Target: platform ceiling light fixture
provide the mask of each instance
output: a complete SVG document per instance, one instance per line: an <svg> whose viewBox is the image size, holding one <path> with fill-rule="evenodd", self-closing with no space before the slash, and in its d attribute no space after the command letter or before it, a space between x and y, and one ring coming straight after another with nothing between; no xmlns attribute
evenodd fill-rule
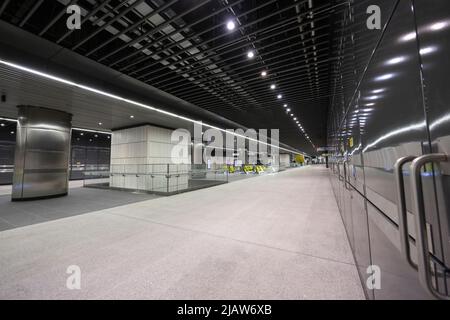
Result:
<svg viewBox="0 0 450 320"><path fill-rule="evenodd" d="M14 63L1 59L0 60L0 64L8 66L18 70L33 74L40 77L71 86L93 93L103 96L135 106L156 112L185 121L197 124L226 133L230 133L230 132L225 129L208 124L201 121L192 119L172 112L161 109L142 103L129 99L104 91L78 83L56 76L30 68ZM232 135L251 141L253 141L282 150L293 153L309 155L298 150L293 150L268 143L236 133L231 133Z"/></svg>
<svg viewBox="0 0 450 320"><path fill-rule="evenodd" d="M234 30L236 26L234 21L231 20L227 22L227 26L226 24L228 30L230 31Z"/></svg>
<svg viewBox="0 0 450 320"><path fill-rule="evenodd" d="M282 99L282 95L280 94L278 94L277 97L277 99Z"/></svg>
<svg viewBox="0 0 450 320"><path fill-rule="evenodd" d="M266 77L267 75L267 71L262 71L261 74L262 77Z"/></svg>
<svg viewBox="0 0 450 320"><path fill-rule="evenodd" d="M107 131L95 130L90 129L80 128L73 127L72 129L78 131L87 131L85 132L99 133L109 135L113 134L112 133ZM85 133L81 132L80 135L85 135L83 134Z"/></svg>
<svg viewBox="0 0 450 320"><path fill-rule="evenodd" d="M250 59L254 58L255 55L253 51L251 50L250 49L247 53L247 57Z"/></svg>
<svg viewBox="0 0 450 320"><path fill-rule="evenodd" d="M283 107L285 108L289 105L286 104L284 104Z"/></svg>
<svg viewBox="0 0 450 320"><path fill-rule="evenodd" d="M134 115L130 115L130 118L133 119L134 119Z"/></svg>
<svg viewBox="0 0 450 320"><path fill-rule="evenodd" d="M276 85L275 84L271 84L270 87L270 89L274 90L276 87Z"/></svg>
<svg viewBox="0 0 450 320"><path fill-rule="evenodd" d="M101 122L99 122L98 125L101 126L104 124Z"/></svg>
<svg viewBox="0 0 450 320"><path fill-rule="evenodd" d="M290 112L292 110L289 108L285 111Z"/></svg>

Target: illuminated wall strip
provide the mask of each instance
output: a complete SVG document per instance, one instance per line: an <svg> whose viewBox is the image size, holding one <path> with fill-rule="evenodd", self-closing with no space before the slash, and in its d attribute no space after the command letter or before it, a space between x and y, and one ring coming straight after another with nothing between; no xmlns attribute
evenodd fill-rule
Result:
<svg viewBox="0 0 450 320"><path fill-rule="evenodd" d="M173 117L200 125L210 128L218 130L225 133L231 133L224 129L217 127L183 116L167 111L160 109L141 103L113 94L74 82L33 69L0 59L0 64L1 64L42 77L48 79L58 82L62 83L104 96L117 100L125 102L130 104L157 112L161 113L168 116ZM276 148L296 154L302 154L308 156L305 153L288 149L257 140L240 134L232 133L235 136L260 143L268 146Z"/></svg>

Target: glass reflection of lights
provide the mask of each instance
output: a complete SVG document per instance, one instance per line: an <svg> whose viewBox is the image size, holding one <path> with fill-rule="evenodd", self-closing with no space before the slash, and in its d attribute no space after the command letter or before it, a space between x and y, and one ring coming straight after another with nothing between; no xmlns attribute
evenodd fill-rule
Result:
<svg viewBox="0 0 450 320"><path fill-rule="evenodd" d="M393 73L390 73L386 74L379 76L374 79L377 81L381 81L388 80L394 77L394 74Z"/></svg>
<svg viewBox="0 0 450 320"><path fill-rule="evenodd" d="M388 132L388 133L381 136L374 141L368 144L363 150L363 152L365 152L369 149L375 146L379 143L391 137L399 135L403 133L410 133L410 131L415 130L419 130L423 129L426 125L425 121L419 123L408 126L402 127L398 129Z"/></svg>
<svg viewBox="0 0 450 320"><path fill-rule="evenodd" d="M434 52L438 49L435 47L430 46L430 47L421 48L420 51L420 55L426 55Z"/></svg>
<svg viewBox="0 0 450 320"><path fill-rule="evenodd" d="M385 91L385 89L376 89L371 91L373 94L377 94Z"/></svg>
<svg viewBox="0 0 450 320"><path fill-rule="evenodd" d="M448 21L439 21L441 22L432 23L434 24L430 25L428 29L431 31L438 31L443 29L449 26L450 24L450 22Z"/></svg>
<svg viewBox="0 0 450 320"><path fill-rule="evenodd" d="M443 116L444 117L439 118L430 124L429 128L431 129L429 130L434 130L435 128L447 123L450 122L450 113L447 114Z"/></svg>
<svg viewBox="0 0 450 320"><path fill-rule="evenodd" d="M416 37L416 33L414 32L410 32L410 33L403 35L400 39L400 41L404 42L414 40Z"/></svg>
<svg viewBox="0 0 450 320"><path fill-rule="evenodd" d="M401 63L405 61L406 61L406 57L404 56L400 56L398 57L397 57L390 59L385 63L388 65L393 65Z"/></svg>

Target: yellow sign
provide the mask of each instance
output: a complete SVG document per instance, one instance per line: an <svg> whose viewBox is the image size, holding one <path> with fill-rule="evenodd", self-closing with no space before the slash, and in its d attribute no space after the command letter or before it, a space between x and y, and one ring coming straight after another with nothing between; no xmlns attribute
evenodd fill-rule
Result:
<svg viewBox="0 0 450 320"><path fill-rule="evenodd" d="M300 154L297 154L295 157L295 162L298 163L304 163L305 161L304 156Z"/></svg>
<svg viewBox="0 0 450 320"><path fill-rule="evenodd" d="M352 148L354 144L353 139L353 137L350 137L349 140L349 147Z"/></svg>

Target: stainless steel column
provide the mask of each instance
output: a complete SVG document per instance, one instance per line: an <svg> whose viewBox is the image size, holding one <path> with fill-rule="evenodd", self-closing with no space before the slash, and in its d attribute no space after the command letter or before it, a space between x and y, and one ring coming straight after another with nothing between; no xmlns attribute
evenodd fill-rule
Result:
<svg viewBox="0 0 450 320"><path fill-rule="evenodd" d="M28 106L18 106L19 110L19 114L17 128L12 197L12 201L34 199L47 197L67 195L68 190L68 184L70 151L71 123L72 115L64 112L40 107Z"/></svg>

